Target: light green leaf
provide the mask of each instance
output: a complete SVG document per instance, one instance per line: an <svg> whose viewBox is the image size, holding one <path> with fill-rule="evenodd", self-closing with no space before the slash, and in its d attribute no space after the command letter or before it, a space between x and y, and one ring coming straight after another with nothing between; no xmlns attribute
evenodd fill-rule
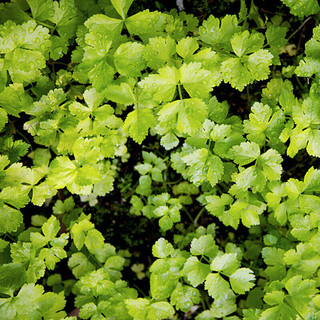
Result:
<svg viewBox="0 0 320 320"><path fill-rule="evenodd" d="M210 272L210 268L208 264L205 264L201 262L196 258L198 257L191 256L191 257L187 259L181 272L183 274L182 275L186 276L189 283L194 287L196 287L204 282L207 276Z"/></svg>
<svg viewBox="0 0 320 320"><path fill-rule="evenodd" d="M227 15L222 18L221 21L217 18L211 15L210 15L208 19L202 23L203 24L199 28L200 39L206 43L218 48L224 48L229 50L231 49L231 45L230 41L232 37L236 32L240 31L240 26L239 28L236 15Z"/></svg>
<svg viewBox="0 0 320 320"><path fill-rule="evenodd" d="M123 128L124 133L128 133L131 138L137 143L141 144L148 134L148 130L156 125L156 121L151 109L136 109L128 114L124 123Z"/></svg>
<svg viewBox="0 0 320 320"><path fill-rule="evenodd" d="M137 77L141 76L141 71L146 68L146 62L144 58L145 47L143 44L136 42L126 42L119 46L114 54L114 62L117 70L121 75L129 77Z"/></svg>
<svg viewBox="0 0 320 320"><path fill-rule="evenodd" d="M185 89L187 91L191 98L206 98L212 89L213 84L212 80L212 76L210 72L206 70L201 68L201 62L194 62L186 64L184 63L180 68L180 81Z"/></svg>
<svg viewBox="0 0 320 320"><path fill-rule="evenodd" d="M133 1L134 0L111 0L111 2L113 6L122 18L125 19L128 11Z"/></svg>
<svg viewBox="0 0 320 320"><path fill-rule="evenodd" d="M210 267L210 269L214 271L221 272L228 275L232 274L239 266L239 262L237 258L237 254L235 253L225 253L225 254L218 256L215 257L212 261Z"/></svg>
<svg viewBox="0 0 320 320"><path fill-rule="evenodd" d="M258 50L262 48L264 41L264 36L260 33L256 33L250 34L248 30L243 31L245 32L234 34L231 39L231 43L233 50L236 54L238 57L242 57L243 55L258 51Z"/></svg>
<svg viewBox="0 0 320 320"><path fill-rule="evenodd" d="M162 238L158 239L152 248L152 255L158 258L165 258L170 255L174 252L174 248L173 247L166 239Z"/></svg>
<svg viewBox="0 0 320 320"><path fill-rule="evenodd" d="M149 39L149 44L146 45L144 52L144 57L147 62L147 64L151 69L157 70L165 66L171 59L171 58L176 51L176 44L174 40L169 36L165 37L167 38L161 37L157 37Z"/></svg>
<svg viewBox="0 0 320 320"><path fill-rule="evenodd" d="M243 142L238 146L234 146L230 151L230 155L233 160L238 164L242 166L246 165L252 162L257 159L260 155L260 148L258 144L254 142Z"/></svg>
<svg viewBox="0 0 320 320"><path fill-rule="evenodd" d="M8 206L4 204L3 204L1 205L0 206L0 232L3 233L9 233L17 231L19 227L23 221L23 217L21 212L18 210Z"/></svg>
<svg viewBox="0 0 320 320"><path fill-rule="evenodd" d="M230 289L229 283L221 277L221 275L217 273L210 273L206 278L205 284L205 288L210 296L215 299L220 299L229 294L227 293Z"/></svg>
<svg viewBox="0 0 320 320"><path fill-rule="evenodd" d="M53 1L51 0L47 1L31 0L27 0L27 2L31 10L32 16L35 20L40 21L44 21L50 19L54 14L54 8Z"/></svg>
<svg viewBox="0 0 320 320"><path fill-rule="evenodd" d="M212 235L208 234L209 235L204 235L197 239L198 238L193 239L191 243L190 253L193 255L204 255L212 259L215 257L218 251L218 246L216 245Z"/></svg>
<svg viewBox="0 0 320 320"><path fill-rule="evenodd" d="M168 127L168 124L175 126L180 133L184 133L192 135L200 128L205 119L207 115L207 107L205 103L200 99L196 98L190 98L192 99L177 100L166 105L158 112L160 124L160 126L164 124Z"/></svg>
<svg viewBox="0 0 320 320"><path fill-rule="evenodd" d="M240 294L244 294L245 292L250 290L254 285L254 283L250 282L255 280L255 275L254 277L253 271L247 268L241 268L237 270L230 276L230 283L232 288L236 293Z"/></svg>
<svg viewBox="0 0 320 320"><path fill-rule="evenodd" d="M199 303L201 298L200 293L197 289L194 288L189 286L183 285L179 282L175 289L172 293L170 299L170 303L176 307L176 309L186 312L191 309L194 305Z"/></svg>
<svg viewBox="0 0 320 320"><path fill-rule="evenodd" d="M158 74L151 74L139 82L138 85L148 93L154 100L159 102L166 101L170 102L174 97L176 90L176 86L179 80L179 71L175 67L171 67L167 66L158 70Z"/></svg>

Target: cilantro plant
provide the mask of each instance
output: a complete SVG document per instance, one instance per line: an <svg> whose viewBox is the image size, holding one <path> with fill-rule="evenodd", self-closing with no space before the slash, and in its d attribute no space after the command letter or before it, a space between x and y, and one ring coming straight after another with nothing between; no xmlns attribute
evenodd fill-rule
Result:
<svg viewBox="0 0 320 320"><path fill-rule="evenodd" d="M131 0L10 0L0 6L0 319L124 319L145 320L178 319L310 320L320 318L320 168L320 29L319 25L320 7L316 0L277 0L271 11L254 1L229 0L219 7L224 10L232 4L238 11L225 14L218 10L216 16L203 14L211 2L199 9L200 17L173 9L168 12L136 9L147 3ZM154 5L163 8L159 1Z"/></svg>

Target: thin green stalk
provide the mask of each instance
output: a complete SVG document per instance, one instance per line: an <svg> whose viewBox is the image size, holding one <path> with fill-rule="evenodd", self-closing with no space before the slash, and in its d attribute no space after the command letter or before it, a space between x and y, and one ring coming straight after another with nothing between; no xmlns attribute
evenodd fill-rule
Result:
<svg viewBox="0 0 320 320"><path fill-rule="evenodd" d="M205 209L205 207L203 207L199 212L194 221L193 220L194 225L196 225L198 220L202 214Z"/></svg>
<svg viewBox="0 0 320 320"><path fill-rule="evenodd" d="M181 86L182 85L178 84L178 89L180 100L183 100L183 98L181 90Z"/></svg>
<svg viewBox="0 0 320 320"><path fill-rule="evenodd" d="M183 209L186 213L192 223L194 222L192 221L194 221L192 217L188 211L189 210L185 210L187 209L183 206Z"/></svg>

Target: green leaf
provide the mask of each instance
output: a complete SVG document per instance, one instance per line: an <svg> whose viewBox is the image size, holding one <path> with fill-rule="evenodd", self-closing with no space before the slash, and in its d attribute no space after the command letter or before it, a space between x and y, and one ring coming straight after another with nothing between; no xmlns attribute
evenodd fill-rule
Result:
<svg viewBox="0 0 320 320"><path fill-rule="evenodd" d="M250 290L254 285L254 283L250 282L255 280L255 275L254 277L253 271L247 268L240 268L235 271L230 277L230 283L232 288L236 293L240 294L244 294L245 292Z"/></svg>
<svg viewBox="0 0 320 320"><path fill-rule="evenodd" d="M221 272L227 275L229 275L235 272L235 271L239 266L239 262L237 258L237 254L235 253L225 253L225 254L218 256L215 257L212 261L210 267L211 270Z"/></svg>
<svg viewBox="0 0 320 320"><path fill-rule="evenodd" d="M163 301L151 303L148 299L140 298L136 299L128 299L125 301L128 311L129 315L130 315L136 320L159 320L168 318L174 314L174 310L172 306L167 302Z"/></svg>
<svg viewBox="0 0 320 320"><path fill-rule="evenodd" d="M79 252L75 253L74 252L70 258L69 257L68 265L75 277L78 279L83 276L87 273L92 271L96 269L95 268L94 266L83 253Z"/></svg>
<svg viewBox="0 0 320 320"><path fill-rule="evenodd" d="M94 229L94 224L87 219L83 219L83 220L79 222L74 224L71 229L71 236L77 249L80 250L82 250L81 249L85 243L87 234L89 231Z"/></svg>
<svg viewBox="0 0 320 320"><path fill-rule="evenodd" d="M164 125L167 126L169 125L176 128L180 133L184 133L192 135L201 127L207 115L207 106L201 99L195 98L190 99L178 100L165 105L158 113L159 116L160 126Z"/></svg>
<svg viewBox="0 0 320 320"><path fill-rule="evenodd" d="M125 19L128 11L133 1L134 0L111 0L111 2L113 6L122 18Z"/></svg>
<svg viewBox="0 0 320 320"><path fill-rule="evenodd" d="M293 320L297 319L297 311L292 308L285 303L283 303L279 305L271 308L269 308L262 312L262 313L259 318L259 320L271 320L275 319L284 320Z"/></svg>
<svg viewBox="0 0 320 320"><path fill-rule="evenodd" d="M165 258L170 255L174 252L174 248L173 247L166 239L162 238L158 239L152 248L152 255L158 258Z"/></svg>
<svg viewBox="0 0 320 320"><path fill-rule="evenodd" d="M23 86L19 83L14 83L16 84L11 84L3 90L0 94L0 106L4 108L5 111L9 114L14 116L19 117L19 113L26 111L30 108L32 103L32 99L24 90Z"/></svg>
<svg viewBox="0 0 320 320"><path fill-rule="evenodd" d="M23 216L21 212L20 211L8 206L4 204L3 204L1 205L0 206L0 232L3 233L9 233L17 231L19 227L23 221Z"/></svg>
<svg viewBox="0 0 320 320"><path fill-rule="evenodd" d="M197 289L194 288L189 286L183 285L179 282L175 289L172 293L170 299L170 303L176 307L176 309L186 312L190 310L192 306L199 303L201 298L200 293Z"/></svg>
<svg viewBox="0 0 320 320"><path fill-rule="evenodd" d="M269 150L262 154L259 158L257 162L258 166L261 165L263 173L268 180L272 181L276 180L280 180L281 175L282 171L282 166L279 164L282 162L282 158L280 154L276 150L272 149L269 149Z"/></svg>
<svg viewBox="0 0 320 320"><path fill-rule="evenodd" d="M129 315L131 315L134 319L139 320L145 320L146 318L148 306L149 306L150 302L148 299L142 298L139 298L135 299L129 299L125 300L126 306L128 310Z"/></svg>
<svg viewBox="0 0 320 320"><path fill-rule="evenodd" d="M124 123L123 128L124 133L128 133L131 138L137 143L141 144L148 134L148 130L156 125L156 121L151 109L136 109L128 114Z"/></svg>
<svg viewBox="0 0 320 320"><path fill-rule="evenodd" d="M144 57L147 62L147 64L151 69L157 70L165 66L169 62L176 51L176 44L174 40L169 36L165 37L167 38L161 37L157 37L149 39L149 44L146 45L144 52Z"/></svg>
<svg viewBox="0 0 320 320"><path fill-rule="evenodd" d="M268 105L264 105L261 103L255 102L251 108L251 112L249 115L249 120L244 120L243 125L244 123L244 131L248 134L247 138L251 141L258 143L259 145L263 145L265 142L265 138L266 138L264 133L268 127L270 123L270 118L272 114L272 109Z"/></svg>
<svg viewBox="0 0 320 320"><path fill-rule="evenodd" d="M289 7L291 14L298 16L300 18L318 13L320 9L318 2L315 0L281 0L285 5Z"/></svg>
<svg viewBox="0 0 320 320"><path fill-rule="evenodd" d="M159 36L161 31L163 31L165 20L164 14L157 11L153 12L149 12L149 10L145 10L133 15L126 19L125 24L128 30L131 35L139 35L141 38L146 40L153 37Z"/></svg>
<svg viewBox="0 0 320 320"><path fill-rule="evenodd" d="M197 187L207 179L213 187L220 180L223 174L224 168L223 164L220 158L208 152L208 150L204 148L195 150L195 151L183 157L182 156L182 161L190 167L187 172L190 177L190 181L194 183Z"/></svg>
<svg viewBox="0 0 320 320"><path fill-rule="evenodd" d="M262 48L262 47L264 43L264 37L261 33L256 33L250 34L248 30L243 31L245 32L234 34L231 39L231 43L233 50L239 58L247 54L255 52Z"/></svg>
<svg viewBox="0 0 320 320"><path fill-rule="evenodd" d="M212 89L213 84L212 80L212 76L210 72L206 70L201 68L201 62L193 62L188 64L183 64L180 69L180 81L185 89L187 91L191 98L206 98Z"/></svg>
<svg viewBox="0 0 320 320"><path fill-rule="evenodd" d="M141 71L146 68L146 62L144 58L145 47L143 44L136 42L126 42L119 46L114 54L114 62L117 70L121 75L129 77L137 77L141 76Z"/></svg>
<svg viewBox="0 0 320 320"><path fill-rule="evenodd" d="M232 87L238 89L236 90L242 91L248 84L252 83L256 80L258 81L267 79L270 72L269 68L272 62L273 55L269 51L264 49L261 49L247 56L240 58L230 58L222 62L221 69L222 74L225 82L230 83Z"/></svg>
<svg viewBox="0 0 320 320"><path fill-rule="evenodd" d="M103 248L104 244L104 238L101 232L95 229L90 229L87 233L85 240L85 244L87 248L91 253L95 253L97 249L99 249Z"/></svg>
<svg viewBox="0 0 320 320"><path fill-rule="evenodd" d="M217 273L210 273L206 278L205 284L205 288L210 296L215 299L220 299L224 297L225 296L227 296L230 289L229 283L221 277L221 275Z"/></svg>
<svg viewBox="0 0 320 320"><path fill-rule="evenodd" d="M235 146L231 149L230 154L230 155L234 161L238 164L242 166L246 165L252 162L257 159L260 155L260 148L258 144L254 142L244 142L239 145L240 146Z"/></svg>
<svg viewBox="0 0 320 320"><path fill-rule="evenodd" d="M185 59L187 56L191 56L199 47L199 45L196 38L188 37L187 37L180 40L177 45L176 48L177 53L183 58Z"/></svg>
<svg viewBox="0 0 320 320"><path fill-rule="evenodd" d="M75 36L77 26L78 26L79 22L78 18L79 14L74 0L61 0L59 2L54 0L54 8L55 12L53 17L48 19L56 25L55 29L56 29L58 33L61 36L62 42Z"/></svg>
<svg viewBox="0 0 320 320"><path fill-rule="evenodd" d="M23 284L27 281L27 277L25 268L19 263L8 263L10 264L5 264L0 267L0 292L4 294L8 295L12 297L17 290L21 288Z"/></svg>
<svg viewBox="0 0 320 320"><path fill-rule="evenodd" d="M174 97L176 90L176 86L179 80L179 71L175 67L171 67L167 66L160 69L158 71L159 74L151 74L139 82L138 85L148 93L155 101L159 102L166 101L170 102Z"/></svg>
<svg viewBox="0 0 320 320"><path fill-rule="evenodd" d="M63 188L67 185L72 183L75 179L77 174L77 169L74 163L67 157L63 156L64 157L58 157L53 160L50 165L51 170L48 176L47 181L48 184L57 189L59 189Z"/></svg>
<svg viewBox="0 0 320 320"><path fill-rule="evenodd" d="M169 317L173 316L175 312L173 307L168 302L164 301L159 301L161 302L155 302L150 305L147 317L147 319L154 320L168 319Z"/></svg>
<svg viewBox="0 0 320 320"><path fill-rule="evenodd" d="M193 255L204 255L212 259L215 257L218 251L218 246L216 245L212 235L208 234L209 235L204 235L197 239L196 238L192 240L191 244L190 253Z"/></svg>
<svg viewBox="0 0 320 320"><path fill-rule="evenodd" d="M210 272L210 268L209 265L203 263L198 260L197 257L191 256L191 257L187 259L181 272L184 276L186 276L189 283L194 287L196 287L204 282L207 276Z"/></svg>
<svg viewBox="0 0 320 320"><path fill-rule="evenodd" d="M267 292L264 297L264 301L268 304L270 305L274 305L281 304L283 301L285 297L285 295L283 291L273 291L271 292Z"/></svg>
<svg viewBox="0 0 320 320"><path fill-rule="evenodd" d="M292 304L298 308L302 308L310 302L312 298L318 291L316 288L314 280L303 280L301 275L297 275L287 280L285 287L288 292L290 296L290 298L288 298Z"/></svg>
<svg viewBox="0 0 320 320"><path fill-rule="evenodd" d="M200 39L206 43L218 48L224 48L229 50L231 49L231 45L230 41L233 35L240 30L237 19L236 15L227 15L220 20L211 15L210 15L208 19L202 23L203 24L199 28Z"/></svg>
<svg viewBox="0 0 320 320"><path fill-rule="evenodd" d="M31 10L32 16L35 20L40 21L44 21L50 19L54 14L54 8L53 1L47 1L31 0L27 0L27 2Z"/></svg>

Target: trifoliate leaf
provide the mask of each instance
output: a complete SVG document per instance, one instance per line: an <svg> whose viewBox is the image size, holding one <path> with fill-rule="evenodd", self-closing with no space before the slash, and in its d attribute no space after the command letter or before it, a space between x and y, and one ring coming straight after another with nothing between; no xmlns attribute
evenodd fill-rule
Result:
<svg viewBox="0 0 320 320"><path fill-rule="evenodd" d="M80 250L82 250L81 249L85 243L86 239L86 237L89 231L94 229L94 224L87 219L85 219L75 224L74 224L71 229L71 236L77 249Z"/></svg>
<svg viewBox="0 0 320 320"><path fill-rule="evenodd" d="M228 194L222 194L221 197L214 195L206 196L205 198L207 202L206 209L212 214L220 218L220 216L223 216L225 209L225 207L229 205L233 202L233 198Z"/></svg>
<svg viewBox="0 0 320 320"><path fill-rule="evenodd" d="M207 115L207 107L205 103L200 99L194 98L190 98L192 99L177 100L166 105L158 112L160 124L160 126L163 124L168 125L168 123L172 124L172 125L176 124L176 128L180 133L184 133L192 135L200 128Z"/></svg>
<svg viewBox="0 0 320 320"><path fill-rule="evenodd" d="M286 283L285 287L288 292L290 296L289 301L299 308L302 308L311 301L312 297L319 291L316 288L314 280L303 280L301 275L296 275L288 280Z"/></svg>
<svg viewBox="0 0 320 320"><path fill-rule="evenodd" d="M80 252L75 252L77 253L72 254L68 262L68 265L75 277L78 279L87 273L96 269L95 267L88 259L84 254Z"/></svg>
<svg viewBox="0 0 320 320"><path fill-rule="evenodd" d="M56 29L58 33L62 39L69 39L75 36L77 26L79 22L78 18L78 14L76 6L74 0L61 0L58 2L54 0L54 8L55 12L53 17L48 20L52 21L56 25Z"/></svg>

